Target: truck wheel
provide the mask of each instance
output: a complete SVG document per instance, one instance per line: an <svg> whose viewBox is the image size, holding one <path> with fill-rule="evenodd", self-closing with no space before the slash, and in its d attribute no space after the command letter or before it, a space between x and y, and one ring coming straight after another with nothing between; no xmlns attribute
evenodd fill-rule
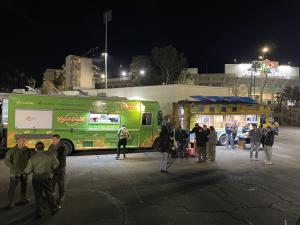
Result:
<svg viewBox="0 0 300 225"><path fill-rule="evenodd" d="M62 139L61 142L61 144L65 146L67 153L67 155L71 155L73 153L74 147L71 141L64 139Z"/></svg>
<svg viewBox="0 0 300 225"><path fill-rule="evenodd" d="M158 151L159 145L159 138L156 138L152 146L152 148L154 151Z"/></svg>
<svg viewBox="0 0 300 225"><path fill-rule="evenodd" d="M219 145L224 146L226 145L226 135L224 134L220 136L219 141Z"/></svg>

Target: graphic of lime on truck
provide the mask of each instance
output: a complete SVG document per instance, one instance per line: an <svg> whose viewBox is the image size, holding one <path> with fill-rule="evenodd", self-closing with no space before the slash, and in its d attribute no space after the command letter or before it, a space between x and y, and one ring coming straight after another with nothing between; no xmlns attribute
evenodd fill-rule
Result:
<svg viewBox="0 0 300 225"><path fill-rule="evenodd" d="M76 150L109 149L115 149L118 141L117 132L122 124L126 125L130 134L128 141L128 148L149 148L157 146L160 128L162 121L162 112L161 114L159 103L154 101L144 101L128 100L123 98L64 96L24 95L20 95L12 94L2 101L2 124L3 128L2 137L7 147L10 148L15 145L15 137L21 135L26 138L28 147L33 148L36 142L43 141L47 147L51 142L51 138L53 134L59 134L62 139L62 143L66 146L69 155Z"/></svg>

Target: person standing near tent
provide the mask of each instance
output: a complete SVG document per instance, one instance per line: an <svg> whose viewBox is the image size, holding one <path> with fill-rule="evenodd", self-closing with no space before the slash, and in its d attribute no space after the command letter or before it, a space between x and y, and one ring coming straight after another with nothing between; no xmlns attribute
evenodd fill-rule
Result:
<svg viewBox="0 0 300 225"><path fill-rule="evenodd" d="M196 149L198 156L198 162L202 162L200 161L206 162L206 151L207 137L206 133L202 127L199 127L198 131L196 133L195 131L196 141ZM201 157L202 155L202 159Z"/></svg>
<svg viewBox="0 0 300 225"><path fill-rule="evenodd" d="M120 156L120 149L122 145L123 148L123 156L125 160L126 156L126 150L127 140L129 136L129 133L125 125L121 125L123 126L119 129L118 134L119 139L117 149L117 153L116 160L118 160Z"/></svg>
<svg viewBox="0 0 300 225"><path fill-rule="evenodd" d="M274 141L274 132L273 132L271 127L269 125L266 129L266 131L264 141L265 160L265 164L267 165L271 165L272 164L271 159L272 161L272 148Z"/></svg>
<svg viewBox="0 0 300 225"><path fill-rule="evenodd" d="M233 149L234 148L233 146L232 133L232 129L229 123L226 123L225 126L226 142L226 146L228 150L230 145Z"/></svg>
<svg viewBox="0 0 300 225"><path fill-rule="evenodd" d="M251 146L250 153L250 160L254 160L253 155L253 151L255 151L255 160L258 160L258 153L260 145L261 133L260 129L257 128L257 124L252 124L253 129L249 131L250 142Z"/></svg>
<svg viewBox="0 0 300 225"><path fill-rule="evenodd" d="M217 133L214 127L215 126L210 126L210 132L208 146L208 155L209 161L215 161L216 146L217 142Z"/></svg>
<svg viewBox="0 0 300 225"><path fill-rule="evenodd" d="M161 155L160 167L160 171L163 173L167 173L168 154L170 150L171 146L171 143L170 136L168 128L164 125L161 128L161 130L159 140L159 147Z"/></svg>

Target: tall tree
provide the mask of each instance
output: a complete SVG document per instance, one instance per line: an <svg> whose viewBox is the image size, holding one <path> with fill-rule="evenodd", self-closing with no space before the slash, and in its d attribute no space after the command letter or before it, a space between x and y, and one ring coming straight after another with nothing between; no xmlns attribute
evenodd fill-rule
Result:
<svg viewBox="0 0 300 225"><path fill-rule="evenodd" d="M129 66L129 77L132 84L139 85L152 85L157 83L157 78L154 70L153 65L149 56L145 55L140 55L132 57L132 61Z"/></svg>
<svg viewBox="0 0 300 225"><path fill-rule="evenodd" d="M163 48L160 48L156 47L152 50L151 57L152 61L155 66L159 69L161 78L165 84L169 84L177 81L180 74L186 67L187 65L187 61L183 54L184 53L178 53L178 51L172 46L167 46Z"/></svg>

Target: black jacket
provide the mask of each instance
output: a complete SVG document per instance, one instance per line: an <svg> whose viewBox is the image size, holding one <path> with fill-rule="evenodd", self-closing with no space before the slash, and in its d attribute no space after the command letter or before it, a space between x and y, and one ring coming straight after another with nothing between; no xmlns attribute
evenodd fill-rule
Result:
<svg viewBox="0 0 300 225"><path fill-rule="evenodd" d="M264 145L271 146L272 148L274 141L274 132L272 131L270 131L266 133L264 139Z"/></svg>
<svg viewBox="0 0 300 225"><path fill-rule="evenodd" d="M59 166L58 167L55 171L59 171L64 169L66 166L66 156L67 154L65 146L61 144L58 144L60 145L56 147L52 144L51 144L48 149L49 153L51 153L55 155L59 162Z"/></svg>
<svg viewBox="0 0 300 225"><path fill-rule="evenodd" d="M159 146L160 152L169 152L171 145L170 135L167 129L162 129L162 131L160 133Z"/></svg>

